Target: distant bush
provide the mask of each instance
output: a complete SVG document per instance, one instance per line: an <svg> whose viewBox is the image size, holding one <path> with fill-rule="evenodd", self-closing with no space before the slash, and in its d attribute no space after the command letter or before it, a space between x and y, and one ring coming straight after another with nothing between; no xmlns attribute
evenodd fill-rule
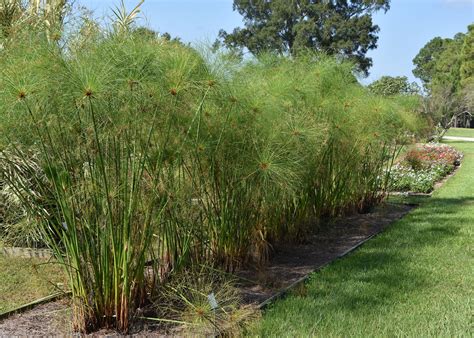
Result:
<svg viewBox="0 0 474 338"><path fill-rule="evenodd" d="M420 95L421 89L416 82L409 83L407 76L400 77L382 76L381 78L375 81L368 85L368 89L375 94L380 95L386 96L403 95Z"/></svg>

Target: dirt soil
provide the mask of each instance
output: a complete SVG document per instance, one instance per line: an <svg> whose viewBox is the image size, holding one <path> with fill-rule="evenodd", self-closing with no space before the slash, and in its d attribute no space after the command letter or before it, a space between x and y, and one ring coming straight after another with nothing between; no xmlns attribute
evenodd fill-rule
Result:
<svg viewBox="0 0 474 338"><path fill-rule="evenodd" d="M243 278L241 288L245 303L261 303L277 294L282 290L314 271L337 259L351 249L367 239L379 233L396 220L400 219L412 209L413 205L387 203L376 208L372 212L365 214L356 214L337 219L322 226L320 230L310 236L304 244L297 245L291 244L275 247L275 253L268 266L263 269L242 271L236 274Z"/></svg>
<svg viewBox="0 0 474 338"><path fill-rule="evenodd" d="M320 230L310 236L304 244L294 244L282 245L274 248L274 254L268 265L264 268L244 270L237 273L238 278L241 282L240 288L245 303L259 304L276 295L282 290L319 268L340 257L350 249L387 228L390 224L406 215L415 206L409 205L387 203L366 214L356 214L340 218L322 226ZM0 336L73 336L70 323L71 313L67 299L44 304L26 312L14 315L0 322ZM156 327L142 322L135 330L137 336L161 336ZM92 336L118 336L111 331L99 331Z"/></svg>

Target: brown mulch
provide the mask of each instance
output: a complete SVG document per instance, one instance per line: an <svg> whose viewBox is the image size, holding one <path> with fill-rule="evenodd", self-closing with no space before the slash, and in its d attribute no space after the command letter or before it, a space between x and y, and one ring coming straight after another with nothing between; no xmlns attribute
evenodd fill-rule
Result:
<svg viewBox="0 0 474 338"><path fill-rule="evenodd" d="M245 303L255 303L259 304L274 296L283 289L303 278L307 275L335 260L357 245L369 238L381 232L396 220L400 219L412 209L413 205L387 203L366 214L356 214L340 218L326 225L319 231L311 235L304 244L297 245L291 244L275 247L275 253L269 265L263 269L242 271L237 274L248 282L243 283L241 287ZM251 279L255 283L250 283Z"/></svg>
<svg viewBox="0 0 474 338"><path fill-rule="evenodd" d="M71 336L72 328L69 319L71 316L68 300L64 299L40 305L31 310L18 314L16 314L0 322L0 337L25 336Z"/></svg>
<svg viewBox="0 0 474 338"><path fill-rule="evenodd" d="M337 219L328 224L309 237L304 244L297 245L293 244L281 245L274 248L274 255L266 267L258 269L240 271L237 275L242 282L240 286L245 303L259 304L276 295L283 289L291 285L312 272L347 253L350 249L387 228L390 224L406 215L414 206L410 205L394 204L387 203L366 214L357 214ZM70 319L71 315L67 299L44 304L26 312L14 315L0 322L0 336L72 336ZM142 324L137 335L142 336L160 336L161 334L155 330L153 325ZM93 336L117 336L113 332L105 331L100 331Z"/></svg>

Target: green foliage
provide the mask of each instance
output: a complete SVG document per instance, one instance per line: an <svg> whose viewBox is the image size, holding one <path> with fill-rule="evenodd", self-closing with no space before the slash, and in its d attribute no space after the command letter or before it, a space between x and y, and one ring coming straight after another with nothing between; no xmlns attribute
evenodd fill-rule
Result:
<svg viewBox="0 0 474 338"><path fill-rule="evenodd" d="M376 48L377 43L379 27L373 24L371 14L380 10L388 11L390 0L316 1L312 0L296 1L234 0L234 7L243 17L245 28L236 28L231 34L222 30L219 36L227 47L240 50L244 48L257 55L263 52L272 52L295 55L306 49L321 51L331 55L339 55L354 62L360 71L367 75L373 61L365 55L370 50Z"/></svg>
<svg viewBox="0 0 474 338"><path fill-rule="evenodd" d="M429 112L433 119L445 128L451 126L454 117L464 112L465 108L464 100L462 94L462 88L460 84L461 50L464 39L464 34L459 33L452 39L446 39L445 48L440 54L434 68L434 74L428 86L430 95L429 108Z"/></svg>
<svg viewBox="0 0 474 338"><path fill-rule="evenodd" d="M452 125L457 117L472 114L473 99L472 94L473 83L469 79L474 71L473 69L472 56L469 50L472 44L472 33L468 32L467 34L459 33L455 35L453 39L447 39L435 38L426 44L420 51L413 61L416 67L412 72L422 80L428 95L425 107L425 111L439 127L443 132ZM473 28L468 28L470 32Z"/></svg>
<svg viewBox="0 0 474 338"><path fill-rule="evenodd" d="M74 327L84 333L106 325L126 332L138 309L150 300L166 280L180 271L202 264L219 267L231 271L251 262L261 264L268 258L272 243L304 238L314 219L323 216L334 216L350 210L366 210L383 199L388 178L385 174L400 146L423 129L423 121L413 112L418 102L411 97L384 98L371 94L354 80L351 64L311 53L289 58L267 55L239 64L213 54L207 58L188 46L128 30L94 31L87 39L70 39L79 42L80 47L63 49L50 41L44 31L24 29L0 57L0 148L7 156L1 157L0 176L14 189L30 219L36 220L46 242L68 274L74 301ZM24 158L25 166L34 166L26 158L34 152L46 182L32 177L35 189L29 189L11 170L12 155ZM39 203L32 195L33 190L47 204ZM153 262L151 269L144 269L147 261Z"/></svg>
<svg viewBox="0 0 474 338"><path fill-rule="evenodd" d="M436 87L448 87L449 91L456 92L460 79L460 53L464 40L465 34L459 33L452 39L442 39L437 37L428 42L420 51L414 59L413 62L416 67L413 71L414 75L421 79L423 83L428 90L436 90Z"/></svg>
<svg viewBox="0 0 474 338"><path fill-rule="evenodd" d="M454 93L459 90L460 82L461 52L465 35L459 32L453 39L446 40L445 47L436 63L434 69L434 75L430 83L431 90L435 91L439 88L444 88Z"/></svg>
<svg viewBox="0 0 474 338"><path fill-rule="evenodd" d="M402 95L406 95L419 94L420 90L419 86L415 82L411 83L408 82L408 78L406 76L396 77L384 76L379 79L373 82L368 86L369 90L375 94L385 96Z"/></svg>
<svg viewBox="0 0 474 338"><path fill-rule="evenodd" d="M464 86L474 81L474 24L468 26L468 32L465 37L461 53L461 65L460 69L461 83Z"/></svg>
<svg viewBox="0 0 474 338"><path fill-rule="evenodd" d="M235 287L237 281L227 275L215 270L200 267L196 269L184 271L174 275L162 289L154 301L154 305L159 318L147 318L161 323L180 324L185 336L212 335L239 336L243 328L258 318L259 313L255 305L242 305L241 295L239 290ZM215 300L215 308L211 307L210 296Z"/></svg>
<svg viewBox="0 0 474 338"><path fill-rule="evenodd" d="M466 155L456 175L451 178L430 198L414 201L421 204L407 215L353 253L312 275L307 284L307 296L292 294L277 302L266 311L260 324L249 336L276 336L357 337L402 336L406 337L429 336L469 336L471 331L473 270L470 247L472 242L472 225L474 221L474 176L474 142L464 142L451 144ZM474 138L474 131L469 128L470 136Z"/></svg>
<svg viewBox="0 0 474 338"><path fill-rule="evenodd" d="M466 107L469 112L474 112L474 23L468 27L468 32L465 38L461 53L460 81L462 94Z"/></svg>
<svg viewBox="0 0 474 338"><path fill-rule="evenodd" d="M413 74L422 81L425 86L430 83L435 73L436 64L440 57L440 54L445 50L448 39L443 39L439 37L435 37L435 38L429 41L418 53L413 60L413 64L415 65L415 69L413 70Z"/></svg>

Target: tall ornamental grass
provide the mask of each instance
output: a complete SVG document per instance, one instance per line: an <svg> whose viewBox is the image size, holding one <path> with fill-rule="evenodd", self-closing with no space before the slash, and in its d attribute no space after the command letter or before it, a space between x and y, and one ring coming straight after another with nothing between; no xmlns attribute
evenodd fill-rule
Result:
<svg viewBox="0 0 474 338"><path fill-rule="evenodd" d="M383 199L387 180L386 173L400 146L422 130L423 123L414 111L416 103L409 98L387 99L369 94L355 79L350 64L320 55L308 54L295 59L267 55L241 64L217 55L207 57L188 46L128 31L104 32L96 30L78 44L79 37L64 47L49 41L44 34L24 29L0 53L0 98L2 169L0 179L14 189L31 219L68 274L74 301L75 329L86 332L102 327L114 327L126 333L137 310L152 300L156 291L173 273L203 264L232 271L246 264L264 264L271 253L272 245L280 241L304 239L322 217L335 216L348 211L365 211ZM33 175L34 185L15 179L15 160L24 159L21 169L31 163L27 157L32 151L43 174Z"/></svg>

